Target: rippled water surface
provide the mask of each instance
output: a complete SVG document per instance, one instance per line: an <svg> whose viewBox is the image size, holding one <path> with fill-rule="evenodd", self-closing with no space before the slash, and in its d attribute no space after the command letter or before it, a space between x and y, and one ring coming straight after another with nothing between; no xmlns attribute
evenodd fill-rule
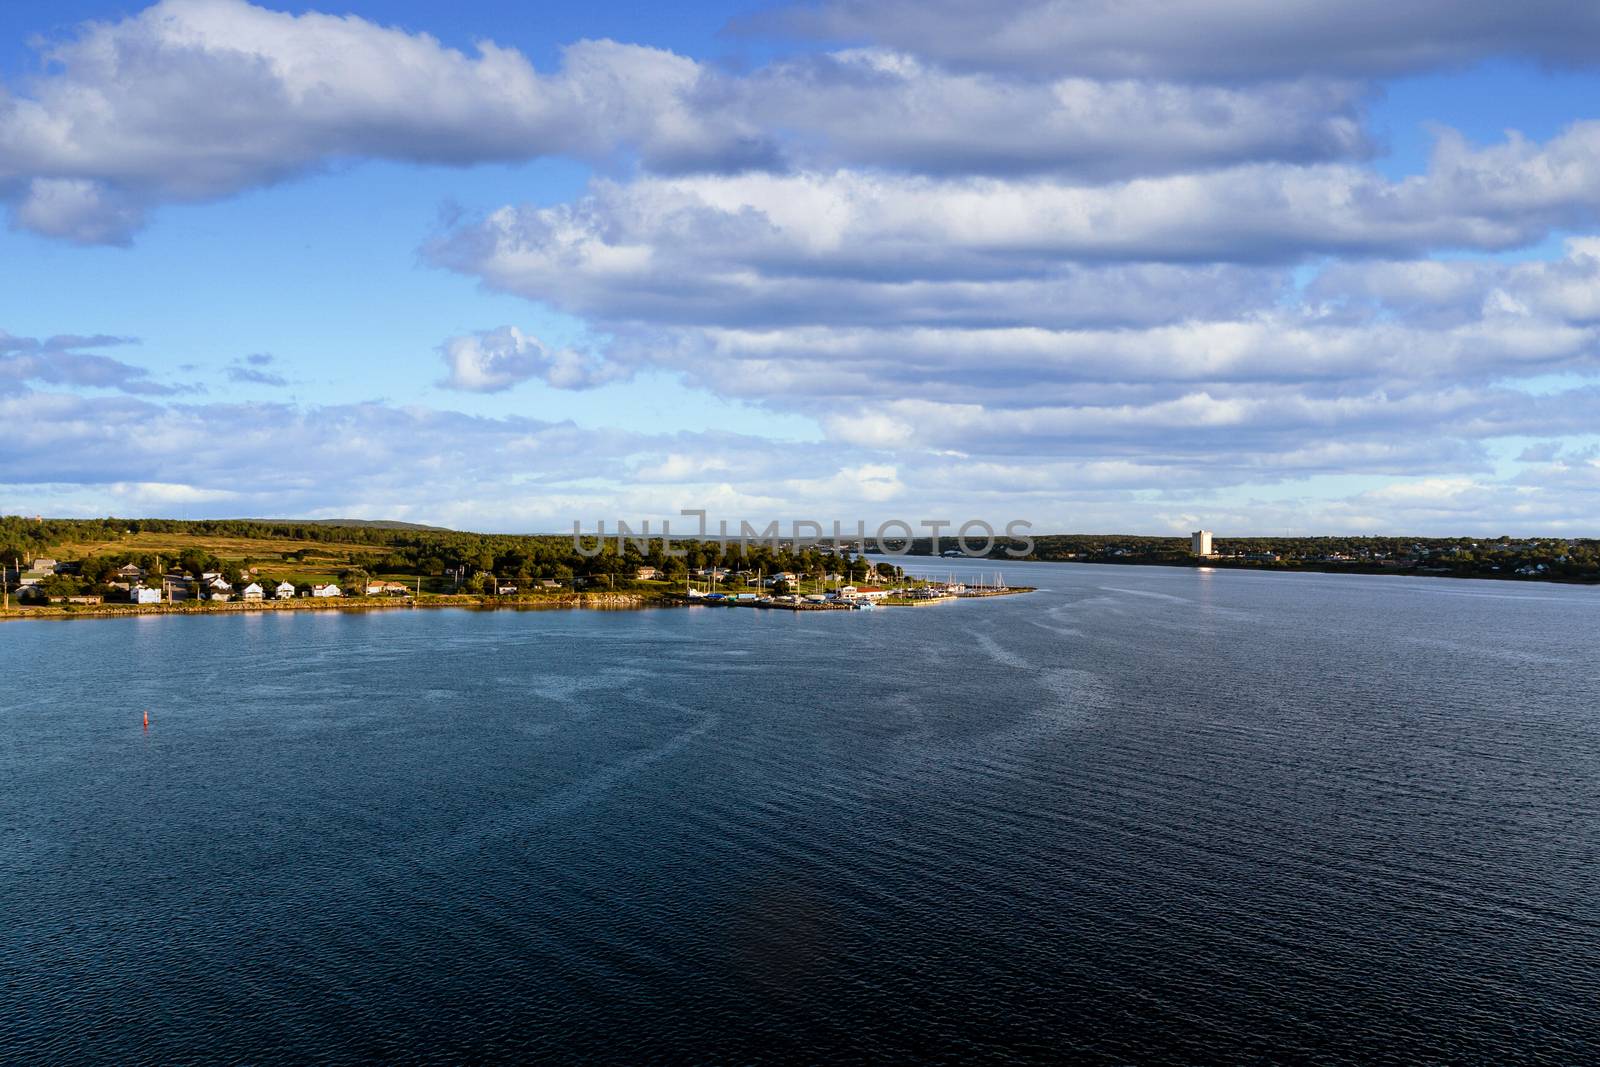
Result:
<svg viewBox="0 0 1600 1067"><path fill-rule="evenodd" d="M1000 1060L1596 1063L1600 1052L1600 589L1406 579L1033 564L1006 573L1045 587L1029 596L875 612L799 614L754 611L293 613L0 624L0 1061L464 1061L486 1058L739 1061L842 1058Z"/></svg>

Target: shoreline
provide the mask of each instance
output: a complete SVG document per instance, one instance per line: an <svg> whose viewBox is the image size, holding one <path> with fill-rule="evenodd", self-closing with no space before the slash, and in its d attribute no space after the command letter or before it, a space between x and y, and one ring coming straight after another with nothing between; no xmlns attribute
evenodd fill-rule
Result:
<svg viewBox="0 0 1600 1067"><path fill-rule="evenodd" d="M234 601L218 603L199 601L137 605L132 603L64 604L0 608L0 622L24 620L62 620L163 615L192 616L294 611L380 611L410 609L513 610L644 610L654 608L706 607L753 607L784 611L850 610L842 606L809 604L755 604L731 602L706 602L663 591L639 592L594 592L504 597L481 595L425 594L421 597L297 598L290 600ZM1034 592L1034 587L1020 587L1000 593L983 594L989 596ZM978 595L946 599L981 599ZM885 608L906 605L893 602Z"/></svg>
<svg viewBox="0 0 1600 1067"><path fill-rule="evenodd" d="M652 595L610 592L518 597L463 596L444 594L425 594L421 597L298 598L291 600L235 601L219 603L195 601L141 605L129 603L46 605L0 609L0 621L24 619L63 619L152 615L197 615L286 611L373 611L407 609L426 609L621 610L674 606Z"/></svg>
<svg viewBox="0 0 1600 1067"><path fill-rule="evenodd" d="M1261 565L1224 561L1125 559L1046 559L1010 558L999 560L988 557L964 557L954 562L1002 563L1006 566L1042 564L1126 567L1156 567L1172 569L1235 571L1248 573L1287 574L1303 573L1340 575L1489 581L1522 584L1544 584L1570 586L1600 586L1600 573L1592 577L1578 576L1549 577L1496 573L1456 573L1400 567L1344 566L1333 564ZM892 558L918 566L924 565L921 561L937 561L948 557L909 555L888 557L884 555L872 558Z"/></svg>

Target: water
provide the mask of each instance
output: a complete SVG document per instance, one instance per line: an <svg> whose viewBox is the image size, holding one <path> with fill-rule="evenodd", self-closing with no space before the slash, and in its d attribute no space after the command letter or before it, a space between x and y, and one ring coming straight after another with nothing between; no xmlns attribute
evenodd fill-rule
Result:
<svg viewBox="0 0 1600 1067"><path fill-rule="evenodd" d="M1600 1059L1600 590L1559 586L1035 564L1006 572L1046 588L1029 596L875 612L797 614L753 611L280 613L0 624L0 1061L468 1061L489 1058L736 1061L820 1059L1581 1063Z"/></svg>

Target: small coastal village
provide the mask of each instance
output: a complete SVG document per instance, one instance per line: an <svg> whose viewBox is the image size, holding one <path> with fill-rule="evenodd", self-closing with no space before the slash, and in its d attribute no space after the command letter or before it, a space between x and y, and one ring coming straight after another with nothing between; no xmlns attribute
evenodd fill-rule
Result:
<svg viewBox="0 0 1600 1067"><path fill-rule="evenodd" d="M999 567L967 580L913 578L888 559L868 560L860 545L760 545L742 553L737 547L695 541L672 546L607 545L592 554L578 551L569 539L471 534L417 527L226 522L182 523L165 520L53 520L1 518L0 610L10 615L147 613L323 607L464 606L575 606L620 607L690 605L819 611L922 605L1025 591L1008 585Z"/></svg>
<svg viewBox="0 0 1600 1067"><path fill-rule="evenodd" d="M83 564L41 557L14 563L5 576L6 596L15 588L18 606L41 605L90 607L107 605L244 604L303 600L328 601L423 597L421 576L410 583L348 571L340 582L297 582L274 578L255 566L201 571L196 575L126 562L86 583ZM910 579L894 570L869 564L859 584L838 571L811 576L786 570L771 574L724 567L698 567L686 575L682 589L656 589L662 600L713 605L791 608L797 610L868 609L888 605L920 604L1013 592L999 572L979 582ZM488 590L468 587L465 575L459 575L454 591L429 596L516 599L582 589L599 584L594 578L538 579L528 587L492 578ZM666 583L666 575L654 565L637 565L624 588ZM604 588L615 593L617 583L608 580Z"/></svg>

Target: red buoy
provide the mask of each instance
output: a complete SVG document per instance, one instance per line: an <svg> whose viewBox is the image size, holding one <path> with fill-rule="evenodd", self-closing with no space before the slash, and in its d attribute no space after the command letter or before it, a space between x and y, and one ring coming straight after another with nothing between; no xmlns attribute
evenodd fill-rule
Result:
<svg viewBox="0 0 1600 1067"><path fill-rule="evenodd" d="M147 708L143 715L143 723L144 729L148 730L149 724L149 716Z"/></svg>

